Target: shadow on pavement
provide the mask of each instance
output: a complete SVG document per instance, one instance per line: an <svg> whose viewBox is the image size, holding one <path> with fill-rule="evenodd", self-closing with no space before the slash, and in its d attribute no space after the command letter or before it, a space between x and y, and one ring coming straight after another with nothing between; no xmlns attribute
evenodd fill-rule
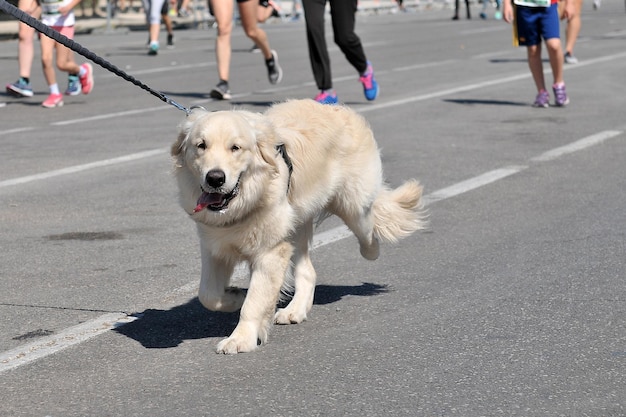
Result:
<svg viewBox="0 0 626 417"><path fill-rule="evenodd" d="M227 337L235 328L239 319L239 312L231 313L212 312L204 308L196 297L186 303L167 310L149 309L139 314L136 320L115 329L116 332L135 340L146 348L155 349L172 348L177 346L186 340L200 339L215 337ZM324 305L339 301L346 296L375 296L389 292L387 286L370 283L363 283L358 286L347 286L317 285L313 304Z"/></svg>

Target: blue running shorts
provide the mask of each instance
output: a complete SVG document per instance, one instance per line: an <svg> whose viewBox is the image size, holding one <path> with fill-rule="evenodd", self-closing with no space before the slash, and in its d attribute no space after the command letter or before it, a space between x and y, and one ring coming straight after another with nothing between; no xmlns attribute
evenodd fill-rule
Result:
<svg viewBox="0 0 626 417"><path fill-rule="evenodd" d="M520 46L532 46L540 44L542 38L545 40L553 38L560 38L560 31L558 11L558 4L554 3L549 7L537 7L515 6L515 12L516 34L518 42Z"/></svg>

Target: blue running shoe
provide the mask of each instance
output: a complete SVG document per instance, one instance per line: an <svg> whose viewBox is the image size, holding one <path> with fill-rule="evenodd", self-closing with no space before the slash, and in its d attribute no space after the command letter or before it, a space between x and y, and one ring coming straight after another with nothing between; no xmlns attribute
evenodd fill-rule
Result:
<svg viewBox="0 0 626 417"><path fill-rule="evenodd" d="M336 93L333 91L320 91L320 93L313 99L316 101L321 104L323 104L334 105L338 103L338 99Z"/></svg>
<svg viewBox="0 0 626 417"><path fill-rule="evenodd" d="M379 88L377 83L374 77L374 73L372 65L368 61L367 69L365 73L358 79L363 85L365 98L369 101L374 101L377 97L379 92Z"/></svg>
<svg viewBox="0 0 626 417"><path fill-rule="evenodd" d="M74 96L81 94L82 87L80 81L79 77L76 75L69 75L68 78L68 86L65 92L65 95Z"/></svg>
<svg viewBox="0 0 626 417"><path fill-rule="evenodd" d="M158 53L159 47L159 43L155 41L152 41L149 45L148 55L152 56L156 56Z"/></svg>
<svg viewBox="0 0 626 417"><path fill-rule="evenodd" d="M6 89L7 93L16 97L33 97L33 91L30 83L25 80L25 79L21 77L14 83L6 85Z"/></svg>

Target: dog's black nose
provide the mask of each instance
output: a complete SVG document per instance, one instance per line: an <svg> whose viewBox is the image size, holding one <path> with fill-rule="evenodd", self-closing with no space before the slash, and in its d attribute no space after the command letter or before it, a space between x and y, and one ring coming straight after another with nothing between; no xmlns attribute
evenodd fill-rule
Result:
<svg viewBox="0 0 626 417"><path fill-rule="evenodd" d="M218 169L213 169L215 170L210 170L206 175L206 181L209 186L214 188L218 188L222 186L225 182L226 181L225 174L223 171Z"/></svg>

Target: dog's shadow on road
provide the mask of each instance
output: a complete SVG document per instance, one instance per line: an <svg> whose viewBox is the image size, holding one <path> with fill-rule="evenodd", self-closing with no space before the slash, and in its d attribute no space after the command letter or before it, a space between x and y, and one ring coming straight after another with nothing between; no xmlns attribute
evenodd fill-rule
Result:
<svg viewBox="0 0 626 417"><path fill-rule="evenodd" d="M213 337L225 337L231 334L236 326L239 319L239 312L229 313L211 312L204 308L196 297L184 304L176 306L168 310L149 309L137 314L138 318L131 322L115 329L116 332L137 341L146 348L155 349L172 348L177 346L186 340L201 339ZM370 283L363 283L359 286L353 286L317 285L313 304L322 305L337 302L347 296L374 296L389 292L388 286Z"/></svg>

